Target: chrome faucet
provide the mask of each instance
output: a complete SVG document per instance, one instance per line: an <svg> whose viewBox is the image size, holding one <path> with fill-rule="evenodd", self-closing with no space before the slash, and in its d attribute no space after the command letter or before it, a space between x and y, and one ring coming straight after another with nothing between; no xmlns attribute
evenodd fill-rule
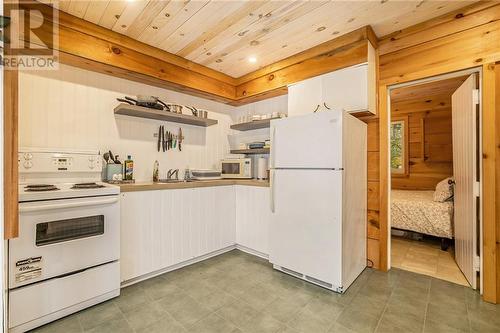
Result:
<svg viewBox="0 0 500 333"><path fill-rule="evenodd" d="M170 169L169 171L168 169L167 176L167 180L171 180L175 174L175 180L178 180L178 175L179 169Z"/></svg>

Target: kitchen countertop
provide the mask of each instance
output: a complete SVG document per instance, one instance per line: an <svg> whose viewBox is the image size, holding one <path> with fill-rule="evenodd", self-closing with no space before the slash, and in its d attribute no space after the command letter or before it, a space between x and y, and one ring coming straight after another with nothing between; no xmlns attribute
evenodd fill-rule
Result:
<svg viewBox="0 0 500 333"><path fill-rule="evenodd" d="M194 181L188 182L166 183L140 182L135 183L131 184L122 184L118 185L120 188L121 192L148 191L153 190L181 189L192 188L207 187L220 186L241 185L263 187L269 187L269 183L267 180L243 179L222 179L218 180L212 180Z"/></svg>

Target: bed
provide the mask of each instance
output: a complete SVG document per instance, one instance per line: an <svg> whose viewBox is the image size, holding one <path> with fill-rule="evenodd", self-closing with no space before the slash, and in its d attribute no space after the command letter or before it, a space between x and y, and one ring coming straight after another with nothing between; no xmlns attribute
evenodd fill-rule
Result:
<svg viewBox="0 0 500 333"><path fill-rule="evenodd" d="M451 200L443 202L438 202L433 200L434 191L391 190L391 227L393 228L412 231L428 235L449 239L453 238L453 203Z"/></svg>

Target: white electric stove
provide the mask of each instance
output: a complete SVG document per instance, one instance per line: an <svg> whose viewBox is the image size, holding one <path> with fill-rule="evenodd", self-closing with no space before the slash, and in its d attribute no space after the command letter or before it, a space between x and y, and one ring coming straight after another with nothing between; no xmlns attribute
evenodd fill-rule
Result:
<svg viewBox="0 0 500 333"><path fill-rule="evenodd" d="M19 237L9 241L8 251L9 265L9 328L11 332L24 332L85 308L119 295L120 291L120 216L119 187L101 182L102 159L97 151L84 151L52 149L23 149L18 153L20 182L19 187Z"/></svg>

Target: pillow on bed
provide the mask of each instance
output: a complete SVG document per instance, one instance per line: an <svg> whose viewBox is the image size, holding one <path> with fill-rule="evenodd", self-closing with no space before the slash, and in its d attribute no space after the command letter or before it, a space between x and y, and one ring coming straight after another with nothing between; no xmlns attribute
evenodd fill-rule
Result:
<svg viewBox="0 0 500 333"><path fill-rule="evenodd" d="M437 184L436 188L434 193L433 200L437 202L444 202L452 198L453 196L453 185L449 184L449 180L453 180L453 178L452 177L448 177Z"/></svg>

